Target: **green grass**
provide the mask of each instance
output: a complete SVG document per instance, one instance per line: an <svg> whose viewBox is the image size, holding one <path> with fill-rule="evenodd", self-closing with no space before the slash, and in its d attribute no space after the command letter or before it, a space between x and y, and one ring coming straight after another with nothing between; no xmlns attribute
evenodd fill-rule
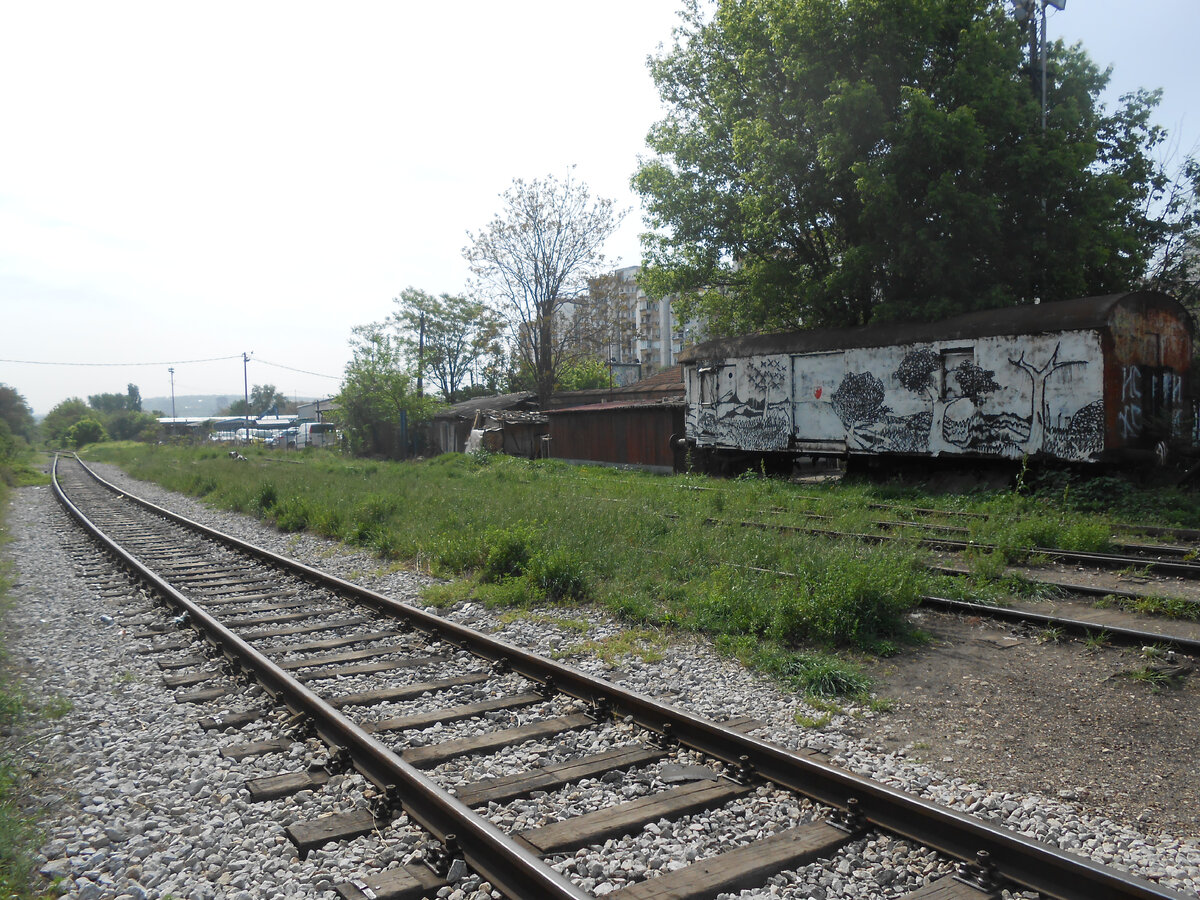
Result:
<svg viewBox="0 0 1200 900"><path fill-rule="evenodd" d="M89 449L88 458L116 462L133 475L203 499L206 503L255 515L285 532L305 530L374 551L383 559L460 581L425 592L427 601L444 606L469 598L498 609L597 604L639 628L696 631L799 691L859 695L870 686L852 661L855 653L889 654L917 639L905 618L923 593L991 594L1029 588L1007 577L1003 565L1042 543L1094 548L1108 540L1105 521L1052 498L1002 491L953 496L925 495L911 487L859 483L799 487L777 479L716 480L694 475L669 477L484 454L449 454L413 464L350 459L328 451L305 452L301 465L278 466L276 452L250 447L245 461L231 460L219 449L105 443ZM987 513L993 519L970 525L977 540L998 544L997 552L975 556L973 582L957 586L925 571L926 553L908 539L879 545L740 525L744 521L861 532L875 529L879 501Z"/></svg>

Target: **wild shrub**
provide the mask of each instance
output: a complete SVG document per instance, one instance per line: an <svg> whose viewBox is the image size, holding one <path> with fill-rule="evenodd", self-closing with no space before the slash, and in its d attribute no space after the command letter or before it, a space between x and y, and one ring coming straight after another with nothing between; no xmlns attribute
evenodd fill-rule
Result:
<svg viewBox="0 0 1200 900"><path fill-rule="evenodd" d="M870 689L870 679L861 668L853 663L831 654L812 652L800 652L793 654L780 673L784 680L799 690L822 697L863 695Z"/></svg>
<svg viewBox="0 0 1200 900"><path fill-rule="evenodd" d="M535 552L537 539L532 529L525 526L489 530L485 536L484 543L487 548L485 560L479 576L483 582L494 582L524 574Z"/></svg>
<svg viewBox="0 0 1200 900"><path fill-rule="evenodd" d="M308 526L310 518L310 512L307 501L302 497L291 496L276 505L275 512L275 526L285 532L297 532L305 530Z"/></svg>
<svg viewBox="0 0 1200 900"><path fill-rule="evenodd" d="M590 591L590 580L586 565L577 557L569 551L562 547L546 552L538 552L528 563L529 577L549 602L554 603L583 601L588 598Z"/></svg>
<svg viewBox="0 0 1200 900"><path fill-rule="evenodd" d="M785 644L811 642L867 648L877 641L902 635L907 631L906 614L919 603L919 596L927 584L927 576L914 555L882 549L870 554L856 553L851 548L835 546L820 556L812 558L802 572L796 588L780 596L772 612L768 636Z"/></svg>
<svg viewBox="0 0 1200 900"><path fill-rule="evenodd" d="M264 514L269 514L278 501L278 492L273 482L268 481L262 483L259 487L254 503L255 507Z"/></svg>

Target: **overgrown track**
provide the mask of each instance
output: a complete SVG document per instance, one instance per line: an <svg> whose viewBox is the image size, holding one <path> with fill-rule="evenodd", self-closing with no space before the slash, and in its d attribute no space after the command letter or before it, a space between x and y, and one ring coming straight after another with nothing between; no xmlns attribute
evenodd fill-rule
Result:
<svg viewBox="0 0 1200 900"><path fill-rule="evenodd" d="M172 657L196 642L176 638L171 624L149 624L144 633L173 674L166 681L186 692L176 699L202 702L231 694L233 675L257 684L330 749L324 769L285 773L249 784L252 795L263 799L322 785L332 772L354 769L377 787L374 807L292 825L288 831L301 851L382 827L402 812L431 835L430 866L390 870L371 882L339 886L344 898L414 898L436 892L462 861L510 898L579 898L590 896L543 860L688 813L758 801L777 813L767 836L719 854L700 853L692 865L631 883L616 894L624 898L699 898L761 884L774 872L837 856L841 846L881 830L961 860L961 880L948 875L906 896L950 900L998 896L1000 888L1017 886L1054 898L1172 898L1180 895L823 763L640 695L465 627L197 525L91 479L79 462L58 458L55 465L55 492L80 525L171 608L175 626L195 629L219 668L200 656ZM476 810L624 770L664 765L664 761L691 763L676 769L712 772L675 788L655 775L656 792L521 833L508 835ZM476 781L461 761L483 753L499 754L535 736L562 741L567 762ZM392 738L433 723L447 727L495 711L533 709L529 723L416 746ZM456 706L383 720L360 714L376 705L441 690L475 691ZM247 700L246 709L207 724L224 728L259 721L265 713ZM248 756L271 748L248 745L236 751Z"/></svg>
<svg viewBox="0 0 1200 900"><path fill-rule="evenodd" d="M1051 560L1102 569L1125 569L1136 568L1144 571L1190 579L1200 579L1200 560L1185 557L1195 553L1194 548L1167 548L1145 545L1123 545L1127 553L1108 553L1035 546L1029 549L1029 553ZM873 533L848 532L786 524L747 520L734 521L709 518L707 524L772 530L802 534L877 543L906 540L930 549L954 552L991 552L997 549L994 545L979 542L940 537L910 537ZM906 526L913 524L929 529L925 524L877 522L879 526ZM1171 555L1173 559L1162 559L1160 555Z"/></svg>

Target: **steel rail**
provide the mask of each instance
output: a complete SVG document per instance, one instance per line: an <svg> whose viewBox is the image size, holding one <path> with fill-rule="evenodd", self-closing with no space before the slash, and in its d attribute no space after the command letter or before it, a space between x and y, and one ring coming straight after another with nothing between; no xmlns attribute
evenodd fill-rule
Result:
<svg viewBox="0 0 1200 900"><path fill-rule="evenodd" d="M536 897L557 900L587 900L592 897L445 791L366 732L182 594L109 537L68 498L58 482L58 456L53 468L53 487L58 500L83 529L126 566L187 615L191 626L197 628L238 669L253 676L272 696L286 704L291 713L310 716L317 734L330 748L347 748L354 767L415 821L441 841L453 834L467 864L504 894L514 898ZM97 478L107 489L113 486ZM132 500L131 494L117 492Z"/></svg>
<svg viewBox="0 0 1200 900"><path fill-rule="evenodd" d="M1084 636L1103 633L1126 644L1141 645L1167 642L1190 654L1200 654L1200 640L1184 636L1166 634L1125 626L1093 622L1020 608L996 606L984 603L960 600L930 595L921 595L920 600L922 605L954 612L974 614L1000 620L1035 624L1052 627L1059 627Z"/></svg>
<svg viewBox="0 0 1200 900"><path fill-rule="evenodd" d="M1181 651L1200 656L1200 639L1145 630L1128 626L1095 622L1049 613L1043 613L1020 607L1005 607L979 601L961 600L933 595L920 595L918 599L921 605L946 611L977 615L1003 621L1061 627L1075 634L1086 636L1103 633L1119 642L1132 645L1162 643L1173 644ZM785 578L799 578L796 573L738 564L738 567L763 574ZM969 575L969 572L954 571L949 574ZM931 566L936 571L948 572Z"/></svg>
<svg viewBox="0 0 1200 900"><path fill-rule="evenodd" d="M1059 900L1179 900L1186 895L1035 841L1016 833L855 774L810 760L769 742L728 730L713 722L527 651L503 639L492 637L202 525L113 486L81 463L86 471L102 485L145 508L221 542L292 571L380 611L410 621L419 628L480 657L503 662L518 673L585 701L607 704L617 715L626 715L645 728L733 765L748 767L767 780L844 811L853 799L867 823L966 862L975 860L980 850L987 851L1002 877L1022 887Z"/></svg>
<svg viewBox="0 0 1200 900"><path fill-rule="evenodd" d="M930 549L995 551L996 546L991 544L947 538L920 537L910 538L894 535L845 532L778 523L723 520L710 517L705 519L706 524L752 528L838 538L852 538L867 542L881 543L908 540ZM1102 568L1128 567L1132 566L1182 577L1200 578L1200 561L1150 559L1090 551L1080 551L1035 546L1024 551L1032 555L1042 555L1056 560L1089 564ZM674 514L662 514L668 518L680 518Z"/></svg>
<svg viewBox="0 0 1200 900"><path fill-rule="evenodd" d="M1200 529L1169 526L1158 526L1132 523L1118 522L1109 524L1113 531L1140 534L1159 537L1170 537L1180 540L1200 541ZM894 510L911 511L915 513L951 517L963 517L981 520L990 520L993 514L912 506L900 503L883 503L875 502L867 504L868 508L884 510ZM822 498L810 495L797 495L796 499L821 502Z"/></svg>

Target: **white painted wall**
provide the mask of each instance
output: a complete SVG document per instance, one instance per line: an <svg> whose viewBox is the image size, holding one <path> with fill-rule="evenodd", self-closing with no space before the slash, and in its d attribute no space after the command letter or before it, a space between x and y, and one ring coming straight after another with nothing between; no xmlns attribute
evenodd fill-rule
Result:
<svg viewBox="0 0 1200 900"><path fill-rule="evenodd" d="M1048 335L986 338L804 354L779 354L703 362L686 366L687 434L698 446L766 451L799 450L898 453L926 455L984 455L1017 458L1026 453L1044 452L1068 460L1088 460L1103 449L1103 361L1098 333L1081 331Z"/></svg>

